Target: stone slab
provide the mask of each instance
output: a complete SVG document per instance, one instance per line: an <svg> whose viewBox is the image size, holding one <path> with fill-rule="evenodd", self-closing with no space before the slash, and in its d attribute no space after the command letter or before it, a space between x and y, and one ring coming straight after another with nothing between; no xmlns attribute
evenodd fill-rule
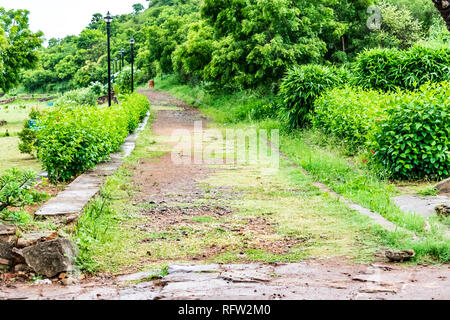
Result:
<svg viewBox="0 0 450 320"><path fill-rule="evenodd" d="M450 177L446 179L437 184L435 188L439 190L442 193L450 193Z"/></svg>
<svg viewBox="0 0 450 320"><path fill-rule="evenodd" d="M391 199L402 211L407 212L415 213L424 217L428 217L432 216L436 214L435 207L442 204L450 205L450 198L445 196L428 196L406 195L395 197Z"/></svg>
<svg viewBox="0 0 450 320"><path fill-rule="evenodd" d="M172 264L168 265L168 273L169 275L175 273L203 273L220 272L220 268L218 264L210 265L204 265L184 264Z"/></svg>

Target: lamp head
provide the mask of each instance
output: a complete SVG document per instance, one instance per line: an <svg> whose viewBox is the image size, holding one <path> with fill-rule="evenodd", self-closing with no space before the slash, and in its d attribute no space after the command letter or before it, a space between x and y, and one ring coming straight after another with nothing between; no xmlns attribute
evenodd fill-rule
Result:
<svg viewBox="0 0 450 320"><path fill-rule="evenodd" d="M109 11L108 10L106 17L105 15L104 19L108 24L111 23L112 19L113 19Z"/></svg>
<svg viewBox="0 0 450 320"><path fill-rule="evenodd" d="M130 40L130 44L133 45L135 44L135 42L134 38L131 38Z"/></svg>

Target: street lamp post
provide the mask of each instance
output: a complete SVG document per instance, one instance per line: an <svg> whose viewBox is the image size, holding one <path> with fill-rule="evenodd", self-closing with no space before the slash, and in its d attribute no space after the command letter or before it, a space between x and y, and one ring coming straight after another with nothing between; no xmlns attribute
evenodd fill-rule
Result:
<svg viewBox="0 0 450 320"><path fill-rule="evenodd" d="M120 51L121 59L121 60L120 70L121 72L124 67L124 56L125 50L123 47Z"/></svg>
<svg viewBox="0 0 450 320"><path fill-rule="evenodd" d="M112 19L109 10L105 18L105 19L107 26L107 46L108 74L108 104L110 108L111 106L111 99L112 101L111 92L111 63L110 44L111 23Z"/></svg>
<svg viewBox="0 0 450 320"><path fill-rule="evenodd" d="M134 47L135 41L132 37L130 40L131 50L131 92L134 92Z"/></svg>
<svg viewBox="0 0 450 320"><path fill-rule="evenodd" d="M113 83L115 83L116 78L116 74L118 71L118 63L117 65L118 58L116 57L114 58L113 69Z"/></svg>

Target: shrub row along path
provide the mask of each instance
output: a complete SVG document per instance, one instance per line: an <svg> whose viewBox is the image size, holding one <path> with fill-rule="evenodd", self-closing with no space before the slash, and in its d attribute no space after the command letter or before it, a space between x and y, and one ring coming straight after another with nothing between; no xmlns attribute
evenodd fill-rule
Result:
<svg viewBox="0 0 450 320"><path fill-rule="evenodd" d="M119 246L104 261L105 265L119 265L124 258L128 262L117 270L104 272L94 277L88 277L77 284L65 287L58 285L0 284L0 299L291 299L450 299L450 266L411 266L388 263L380 253L376 239L367 232L373 221L321 192L308 175L282 161L279 172L267 172L256 166L233 167L189 164L182 166L174 165L170 152L174 146L170 138L174 130L185 129L192 133L195 121L202 121L204 126L214 126L195 109L165 93L144 91L150 100L156 117L152 125L152 144L137 147L137 152L148 151L149 157L140 157L132 167L132 185L136 191L130 201L140 218L124 225L124 238L131 232L135 232L132 248ZM168 264L167 273L158 279L146 280L152 273L144 271ZM163 150L155 159L150 153ZM216 140L207 138L211 144Z"/></svg>

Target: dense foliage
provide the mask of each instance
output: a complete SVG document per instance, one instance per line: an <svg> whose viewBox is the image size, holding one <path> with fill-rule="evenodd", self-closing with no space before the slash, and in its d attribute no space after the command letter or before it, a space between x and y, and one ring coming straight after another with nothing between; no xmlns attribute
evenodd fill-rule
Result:
<svg viewBox="0 0 450 320"><path fill-rule="evenodd" d="M422 87L416 93L398 96L393 102L393 108L389 109L387 118L383 123L379 132L376 137L376 156L393 178L402 179L445 178L449 176L450 170L450 82L445 82L438 84L428 84Z"/></svg>
<svg viewBox="0 0 450 320"><path fill-rule="evenodd" d="M279 94L282 104L280 112L281 117L288 123L291 129L304 126L309 123L310 112L317 97L327 89L344 84L348 78L345 71L318 65L305 65L300 67L290 70L284 78L280 87Z"/></svg>
<svg viewBox="0 0 450 320"><path fill-rule="evenodd" d="M93 167L98 163L107 159L111 153L117 151L127 136L129 132L135 129L140 121L145 115L150 107L147 97L135 94L124 97L120 104L111 107L81 106L72 107L64 106L52 110L45 114L43 121L43 128L38 132L39 148L38 156L52 181L67 180Z"/></svg>
<svg viewBox="0 0 450 320"><path fill-rule="evenodd" d="M132 13L115 16L111 24L112 36L112 56L119 59L119 50L125 49L124 61L127 66L131 60L129 41L131 37L136 38L135 59L137 68L143 71L138 80L146 81L153 78L176 72L182 81L206 85L209 89L234 91L248 88L265 87L275 92L287 70L296 65L331 62L341 63L351 61L363 50L377 47L406 49L419 40L430 36L431 31L446 27L430 0L420 0L420 4L399 0L346 0L340 1L308 0L172 0L168 1L149 1L149 8L144 11L141 5L134 5ZM78 36L68 36L63 39L50 39L47 47L39 51L40 60L38 69L23 73L22 84L27 91L64 91L88 86L93 82L106 83L106 25L101 14L95 13L91 22ZM380 8L383 22L379 30L368 30L367 23L373 15L368 9L374 3Z"/></svg>
<svg viewBox="0 0 450 320"><path fill-rule="evenodd" d="M450 142L449 138L450 128L450 87L448 82L436 84L425 84L417 92L400 91L387 94L371 90L355 89L349 87L328 91L315 102L315 112L312 123L317 128L325 132L341 138L349 146L354 150L371 150L375 155L375 159L382 164L390 177L398 179L437 179L447 177L450 171Z"/></svg>
<svg viewBox="0 0 450 320"><path fill-rule="evenodd" d="M360 89L356 89L349 87L338 88L325 92L323 96L316 100L314 114L312 118L312 123L314 127L340 138L354 150L367 148L368 142L372 141L375 132L378 126L384 118L386 114L386 110L391 104L392 95L385 94L371 90L367 91Z"/></svg>
<svg viewBox="0 0 450 320"><path fill-rule="evenodd" d="M356 84L366 88L389 90L394 90L397 88L402 88L412 90L429 81L436 82L450 80L450 46L446 45L416 45L410 49L405 51L394 49L376 49L368 50L359 55L356 61L355 66Z"/></svg>
<svg viewBox="0 0 450 320"><path fill-rule="evenodd" d="M33 33L29 28L28 21L29 12L26 10L6 10L0 6L0 89L6 92L16 86L19 82L22 70L33 68L38 61L38 57L35 51L41 45L42 41L41 37L43 36L42 32Z"/></svg>

